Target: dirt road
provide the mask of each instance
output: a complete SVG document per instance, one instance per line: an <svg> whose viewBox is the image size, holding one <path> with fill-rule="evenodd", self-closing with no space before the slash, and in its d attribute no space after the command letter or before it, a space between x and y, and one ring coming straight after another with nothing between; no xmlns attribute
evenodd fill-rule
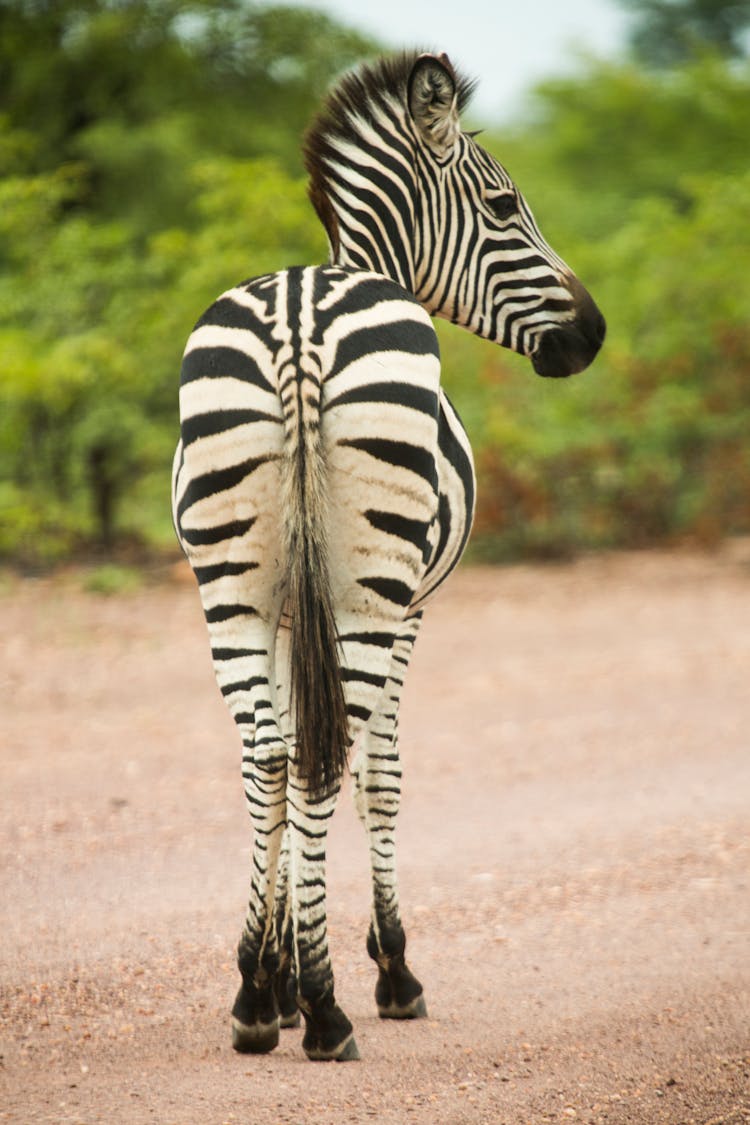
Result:
<svg viewBox="0 0 750 1125"><path fill-rule="evenodd" d="M463 570L428 614L407 685L401 728L406 785L400 832L401 884L411 963L425 985L430 1019L409 1024L378 1021L373 1004L374 972L364 947L369 909L366 850L349 799L341 801L329 844L329 913L338 997L355 1024L361 1063L311 1064L302 1057L300 1030L287 1031L276 1053L253 1059L230 1049L228 1012L236 987L234 948L244 913L250 830L243 805L237 738L213 683L203 622L193 586L178 581L107 599L81 593L78 579L3 583L0 754L3 811L0 1122L189 1125L362 1122L518 1125L547 1122L732 1125L750 1121L750 548L737 542L715 555L638 554L536 568Z"/></svg>

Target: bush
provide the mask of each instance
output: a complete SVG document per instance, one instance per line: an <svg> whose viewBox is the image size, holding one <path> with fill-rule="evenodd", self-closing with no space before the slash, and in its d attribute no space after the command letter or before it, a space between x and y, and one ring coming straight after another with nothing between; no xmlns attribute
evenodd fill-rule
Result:
<svg viewBox="0 0 750 1125"><path fill-rule="evenodd" d="M300 132L329 78L373 46L315 13L204 0L189 12L175 0L42 4L6 0L0 7L0 90L6 110L0 125L0 441L0 557L31 563L55 561L81 549L113 549L121 539L161 545L172 540L168 498L171 459L177 432L178 373L182 348L195 320L219 293L247 276L326 259L326 239L307 201L299 154ZM480 485L474 551L486 558L563 554L584 546L638 545L690 537L706 542L750 528L750 270L750 183L746 153L750 124L750 70L707 55L665 74L592 61L580 76L542 83L525 127L486 139L531 201L546 237L589 287L608 319L608 341L591 370L563 384L536 379L526 361L440 324L445 385L465 421L475 450Z"/></svg>

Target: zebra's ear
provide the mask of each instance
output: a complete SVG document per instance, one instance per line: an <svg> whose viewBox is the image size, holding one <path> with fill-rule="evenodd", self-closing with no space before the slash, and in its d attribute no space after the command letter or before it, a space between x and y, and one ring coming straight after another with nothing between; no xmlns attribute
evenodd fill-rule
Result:
<svg viewBox="0 0 750 1125"><path fill-rule="evenodd" d="M417 58L410 75L408 86L408 99L409 109L419 134L425 143L441 161L447 159L452 152L460 133L460 124L457 103L456 75L446 54L438 56L423 54Z"/></svg>

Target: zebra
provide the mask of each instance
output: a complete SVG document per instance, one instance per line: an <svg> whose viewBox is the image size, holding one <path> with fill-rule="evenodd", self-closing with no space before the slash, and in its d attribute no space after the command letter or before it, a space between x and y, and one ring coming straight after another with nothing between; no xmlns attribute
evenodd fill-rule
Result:
<svg viewBox="0 0 750 1125"><path fill-rule="evenodd" d="M335 85L306 135L304 150L311 201L327 233L331 259L324 265L294 267L246 281L223 294L199 320L185 348L180 385L180 439L174 459L172 501L177 536L197 578L219 687L240 732L245 796L254 829L250 899L237 954L241 983L232 1011L232 1043L239 1052L263 1053L279 1044L279 1028L306 1021L302 1049L311 1060L359 1058L351 1022L336 1001L326 927L325 851L327 829L350 755L355 805L369 840L373 897L366 948L377 967L376 1006L382 1018L411 1019L427 1015L422 986L407 964L396 879L394 835L401 781L397 736L400 695L424 607L457 564L471 531L476 485L469 439L440 382L440 357L432 317L443 317L528 358L542 376L565 376L588 367L604 340L605 322L589 293L545 241L510 175L459 124L474 85L456 71L446 55L407 52L360 65Z"/></svg>

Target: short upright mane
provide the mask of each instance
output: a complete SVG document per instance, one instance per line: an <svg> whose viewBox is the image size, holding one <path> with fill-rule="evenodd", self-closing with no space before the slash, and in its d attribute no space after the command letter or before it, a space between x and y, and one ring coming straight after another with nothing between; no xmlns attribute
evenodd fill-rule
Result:
<svg viewBox="0 0 750 1125"><path fill-rule="evenodd" d="M343 76L331 91L307 132L303 147L304 162L309 175L309 197L327 232L335 259L339 246L337 219L328 194L326 167L327 161L337 157L337 142L362 143L361 122L373 123L379 109L399 107L405 119L408 115L409 79L415 64L422 52L410 51L380 58L372 63L365 63ZM457 73L444 54L442 60L452 73L456 86L457 107L460 113L469 101L476 83Z"/></svg>

